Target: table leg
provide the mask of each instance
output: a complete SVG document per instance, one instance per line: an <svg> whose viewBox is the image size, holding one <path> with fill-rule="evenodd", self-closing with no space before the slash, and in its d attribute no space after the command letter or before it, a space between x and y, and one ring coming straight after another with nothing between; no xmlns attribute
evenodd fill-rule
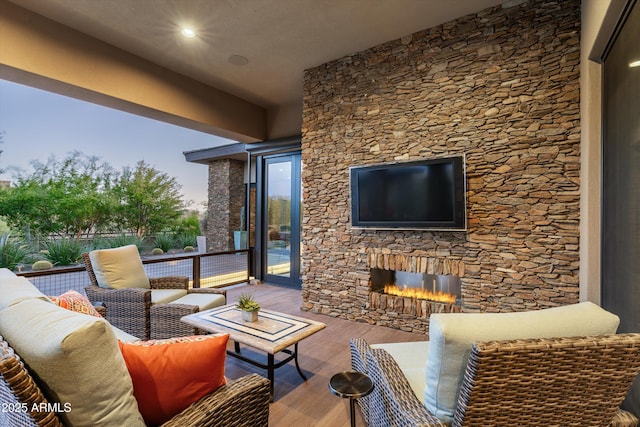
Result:
<svg viewBox="0 0 640 427"><path fill-rule="evenodd" d="M294 359L296 368L300 376L301 376L306 382L307 378L302 371L299 365L298 360L298 343L296 343L294 349Z"/></svg>
<svg viewBox="0 0 640 427"><path fill-rule="evenodd" d="M234 342L234 346L235 352L239 354L241 353L240 348L239 342L235 341Z"/></svg>
<svg viewBox="0 0 640 427"><path fill-rule="evenodd" d="M355 415L355 401L354 397L349 399L350 403L350 423L351 427L355 427L356 426Z"/></svg>
<svg viewBox="0 0 640 427"><path fill-rule="evenodd" d="M274 398L274 355L269 353L268 356L268 363L267 370L268 378L270 382L270 401L273 402Z"/></svg>

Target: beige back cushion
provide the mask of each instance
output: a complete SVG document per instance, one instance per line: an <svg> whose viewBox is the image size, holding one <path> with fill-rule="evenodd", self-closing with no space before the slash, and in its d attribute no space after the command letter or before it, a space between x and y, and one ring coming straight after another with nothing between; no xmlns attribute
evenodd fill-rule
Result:
<svg viewBox="0 0 640 427"><path fill-rule="evenodd" d="M429 346L427 355L424 396L424 403L429 411L445 422L450 423L454 414L458 393L471 349L472 343L493 340L605 335L616 333L620 318L589 302L541 310L512 313L472 313L434 314L430 316L429 335Z"/></svg>
<svg viewBox="0 0 640 427"><path fill-rule="evenodd" d="M0 310L3 309L27 299L40 299L44 301L51 301L47 297L40 292L30 281L23 277L13 276L8 275L4 277L0 277Z"/></svg>
<svg viewBox="0 0 640 427"><path fill-rule="evenodd" d="M4 279L5 278L16 277L16 276L13 272L6 268L0 268L0 280Z"/></svg>
<svg viewBox="0 0 640 427"><path fill-rule="evenodd" d="M47 396L69 410L58 414L67 426L145 426L132 391L133 386L114 334L105 320L64 309L49 302L36 299L31 299L19 302L0 311L0 333L11 345L43 384L43 390Z"/></svg>
<svg viewBox="0 0 640 427"><path fill-rule="evenodd" d="M134 288L150 288L149 280L145 271L136 246L134 245L128 245L122 247L91 251L89 255L96 279L99 286L105 288L117 289Z"/></svg>

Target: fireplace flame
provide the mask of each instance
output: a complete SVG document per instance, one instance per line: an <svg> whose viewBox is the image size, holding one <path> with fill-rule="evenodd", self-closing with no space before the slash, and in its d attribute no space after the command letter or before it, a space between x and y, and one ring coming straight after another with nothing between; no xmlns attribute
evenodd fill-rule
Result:
<svg viewBox="0 0 640 427"><path fill-rule="evenodd" d="M453 304L456 302L456 295L444 292L433 292L423 289L404 286L400 287L396 285L384 285L384 292L391 295L405 297L409 297L428 300L438 302Z"/></svg>

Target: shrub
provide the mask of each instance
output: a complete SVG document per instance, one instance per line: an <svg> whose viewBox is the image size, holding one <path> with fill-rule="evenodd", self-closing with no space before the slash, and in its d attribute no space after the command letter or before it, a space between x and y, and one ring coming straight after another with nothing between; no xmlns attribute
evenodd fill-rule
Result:
<svg viewBox="0 0 640 427"><path fill-rule="evenodd" d="M36 271L43 270L47 270L53 268L53 264L50 261L46 260L39 260L32 264L32 269Z"/></svg>
<svg viewBox="0 0 640 427"><path fill-rule="evenodd" d="M113 248L125 246L130 245L135 245L138 249L139 252L141 252L143 247L143 241L140 237L136 236L128 236L124 234L120 234L122 235L112 238L108 239L107 242L109 248Z"/></svg>
<svg viewBox="0 0 640 427"><path fill-rule="evenodd" d="M165 252L167 252L173 247L174 243L174 239L172 235L170 234L156 234L155 237L155 245L156 247L161 249Z"/></svg>
<svg viewBox="0 0 640 427"><path fill-rule="evenodd" d="M174 226L172 227L173 231L177 234L192 235L197 235L201 234L200 224L200 220L197 214L192 212L186 216L181 217L176 220Z"/></svg>
<svg viewBox="0 0 640 427"><path fill-rule="evenodd" d="M46 243L46 249L49 253L46 255L47 259L55 265L65 266L77 264L78 260L81 258L82 254L85 250L84 246L80 242L70 239L53 240Z"/></svg>
<svg viewBox="0 0 640 427"><path fill-rule="evenodd" d="M101 249L107 249L112 247L109 240L104 238L100 236L97 236L87 243L86 250L89 251Z"/></svg>
<svg viewBox="0 0 640 427"><path fill-rule="evenodd" d="M151 252L152 255L160 255L164 254L164 253L163 249L159 248L154 248Z"/></svg>
<svg viewBox="0 0 640 427"><path fill-rule="evenodd" d="M192 246L196 246L196 235L192 234L186 234L182 233L176 235L175 240L178 247Z"/></svg>
<svg viewBox="0 0 640 427"><path fill-rule="evenodd" d="M0 236L7 234L10 234L10 228L5 220L1 215L0 218Z"/></svg>
<svg viewBox="0 0 640 427"><path fill-rule="evenodd" d="M10 270L14 270L18 264L23 262L28 253L28 248L23 242L17 239L11 239L9 233L4 235L0 236L0 268L7 268Z"/></svg>
<svg viewBox="0 0 640 427"><path fill-rule="evenodd" d="M24 259L24 264L33 264L38 261L46 259L45 255L39 252L35 253L33 252L29 252Z"/></svg>

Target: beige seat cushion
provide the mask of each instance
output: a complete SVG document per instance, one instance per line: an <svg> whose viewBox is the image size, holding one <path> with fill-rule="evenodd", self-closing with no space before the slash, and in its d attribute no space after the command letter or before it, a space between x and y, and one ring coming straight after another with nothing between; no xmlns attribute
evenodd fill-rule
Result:
<svg viewBox="0 0 640 427"><path fill-rule="evenodd" d="M46 394L65 407L69 407L71 411L59 413L66 426L145 426L133 394L133 385L111 327L105 320L67 310L49 302L36 299L29 299L17 303L0 311L0 333L11 345L41 381Z"/></svg>
<svg viewBox="0 0 640 427"><path fill-rule="evenodd" d="M185 304L189 305L198 306L200 311L225 305L226 301L224 296L220 294L192 293L191 293L171 302L173 304Z"/></svg>
<svg viewBox="0 0 640 427"><path fill-rule="evenodd" d="M178 299L188 294L186 289L152 289L151 292L151 304L164 304L173 302Z"/></svg>
<svg viewBox="0 0 640 427"><path fill-rule="evenodd" d="M583 303L534 311L511 313L472 313L434 314L430 316L429 337L429 345L426 366L426 385L424 391L424 404L430 412L445 422L450 423L454 413L460 386L473 342L515 339L605 335L615 333L619 323L619 318L590 302Z"/></svg>
<svg viewBox="0 0 640 427"><path fill-rule="evenodd" d="M429 341L419 341L415 342L407 342L393 343L373 344L369 347L383 349L391 355L410 384L412 390L418 399L422 401L425 385L425 374L426 366L424 360L424 356L428 351Z"/></svg>
<svg viewBox="0 0 640 427"><path fill-rule="evenodd" d="M126 246L110 249L95 250L90 252L89 255L96 279L99 286L105 288L117 289L134 288L150 288L149 280L145 271L136 246L134 245L128 245Z"/></svg>

